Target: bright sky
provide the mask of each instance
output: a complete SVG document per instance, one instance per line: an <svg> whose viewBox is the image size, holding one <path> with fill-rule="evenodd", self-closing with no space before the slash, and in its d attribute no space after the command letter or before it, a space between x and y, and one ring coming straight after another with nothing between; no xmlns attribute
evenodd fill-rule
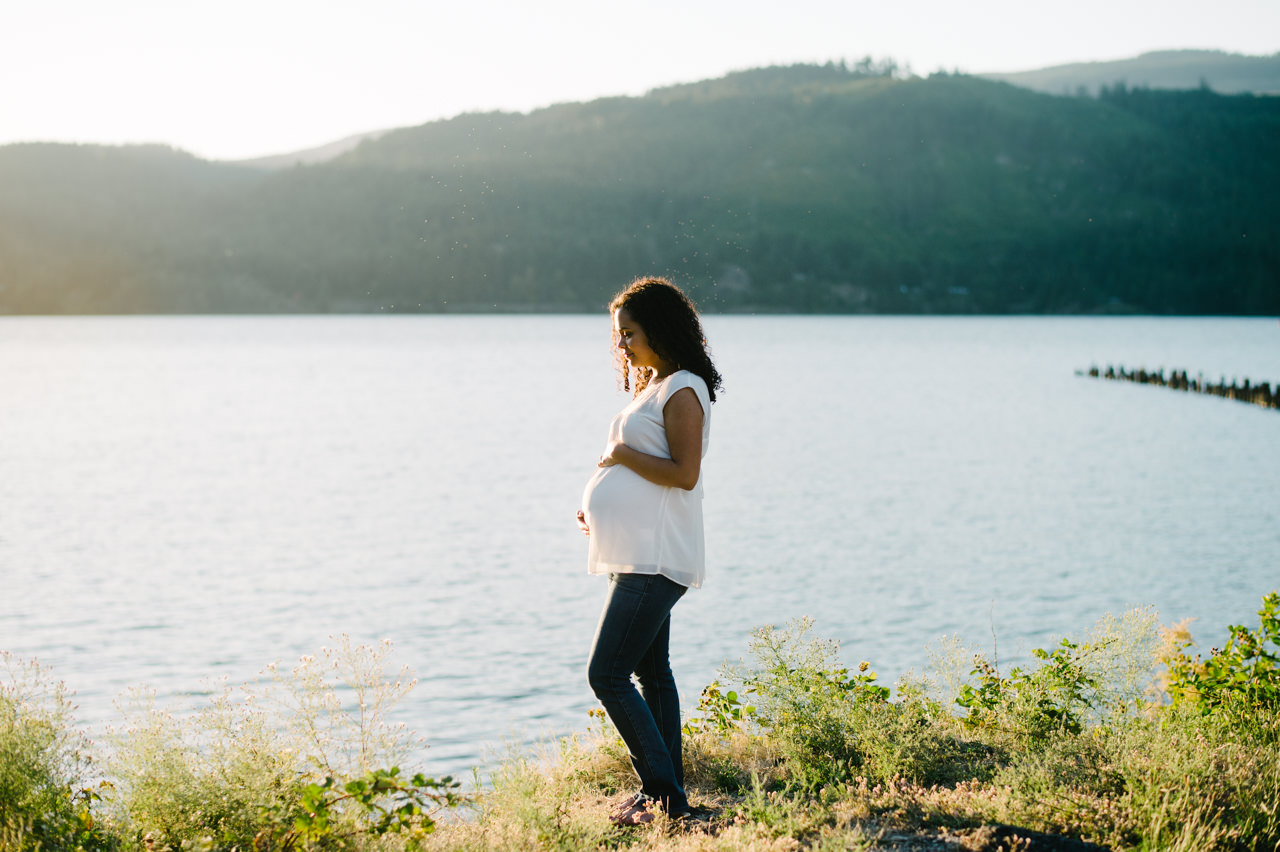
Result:
<svg viewBox="0 0 1280 852"><path fill-rule="evenodd" d="M729 71L772 64L890 57L921 75L940 69L974 72L1025 70L1070 62L1121 59L1156 49L1209 48L1258 55L1280 52L1280 0L773 0L657 0L645 3L575 0L23 0L4 0L0 12L0 144L16 141L165 142L208 158L231 159L294 151L366 131L419 124L471 110L521 110L618 94L638 95L656 86L720 76Z"/></svg>

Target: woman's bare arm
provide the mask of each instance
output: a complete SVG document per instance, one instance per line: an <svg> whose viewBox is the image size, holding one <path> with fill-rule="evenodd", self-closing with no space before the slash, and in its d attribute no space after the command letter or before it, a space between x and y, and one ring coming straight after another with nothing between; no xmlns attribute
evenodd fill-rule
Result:
<svg viewBox="0 0 1280 852"><path fill-rule="evenodd" d="M705 414L695 392L687 386L674 393L663 407L664 423L671 459L643 453L619 442L612 442L598 463L601 467L617 464L627 467L647 480L659 485L692 490L699 480L702 451L702 430Z"/></svg>

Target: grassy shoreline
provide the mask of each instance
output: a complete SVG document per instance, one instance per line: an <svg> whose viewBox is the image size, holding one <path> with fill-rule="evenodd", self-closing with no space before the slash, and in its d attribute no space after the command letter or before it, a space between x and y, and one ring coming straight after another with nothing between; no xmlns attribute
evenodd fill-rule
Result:
<svg viewBox="0 0 1280 852"><path fill-rule="evenodd" d="M598 710L588 731L548 745L543 756L511 756L476 793L461 795L456 781L401 773L397 767L417 742L412 733L388 720L389 711L414 685L409 671L387 672L390 647L338 645L286 672L272 669L266 687L229 689L196 717L174 717L141 692L129 701L128 722L102 745L89 743L72 722L66 690L37 665L5 657L0 672L0 851L411 849L454 850L772 850L1280 850L1280 594L1265 596L1256 631L1234 626L1228 641L1203 658L1190 656L1185 628L1160 629L1149 609L1105 618L1084 635L1035 652L1036 667L1008 669L951 641L934 647L930 672L903 677L892 699L866 665L844 667L836 642L813 637L808 621L754 632L750 659L705 689L685 728L686 782L697 817L620 829L607 821L613 803L632 792L635 779L622 743Z"/></svg>

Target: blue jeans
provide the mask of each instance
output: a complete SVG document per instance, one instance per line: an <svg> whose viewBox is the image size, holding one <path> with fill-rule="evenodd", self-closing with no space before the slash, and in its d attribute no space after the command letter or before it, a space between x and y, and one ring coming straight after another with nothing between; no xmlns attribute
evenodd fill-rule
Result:
<svg viewBox="0 0 1280 852"><path fill-rule="evenodd" d="M671 608L688 589L660 575L611 574L608 596L595 635L588 668L589 684L623 739L641 783L642 792L657 799L669 813L689 808L684 789L680 713L677 689L668 658ZM633 672L639 681L639 691L631 680Z"/></svg>

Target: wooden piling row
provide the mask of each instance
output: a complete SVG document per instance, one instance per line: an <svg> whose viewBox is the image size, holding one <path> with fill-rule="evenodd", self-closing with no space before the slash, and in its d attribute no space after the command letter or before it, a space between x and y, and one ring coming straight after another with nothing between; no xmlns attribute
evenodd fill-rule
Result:
<svg viewBox="0 0 1280 852"><path fill-rule="evenodd" d="M1206 381L1201 373L1192 379L1185 370L1173 370L1167 378L1163 369L1153 372L1141 368L1128 372L1123 366L1115 367L1109 365L1102 371L1094 364L1085 374L1077 370L1077 374L1098 378L1129 381L1141 384L1152 384L1186 392L1195 392L1223 397L1257 405L1262 407L1280 410L1280 384L1274 390L1269 382L1254 384L1247 378L1239 385L1234 378L1228 386L1224 376L1217 384Z"/></svg>

